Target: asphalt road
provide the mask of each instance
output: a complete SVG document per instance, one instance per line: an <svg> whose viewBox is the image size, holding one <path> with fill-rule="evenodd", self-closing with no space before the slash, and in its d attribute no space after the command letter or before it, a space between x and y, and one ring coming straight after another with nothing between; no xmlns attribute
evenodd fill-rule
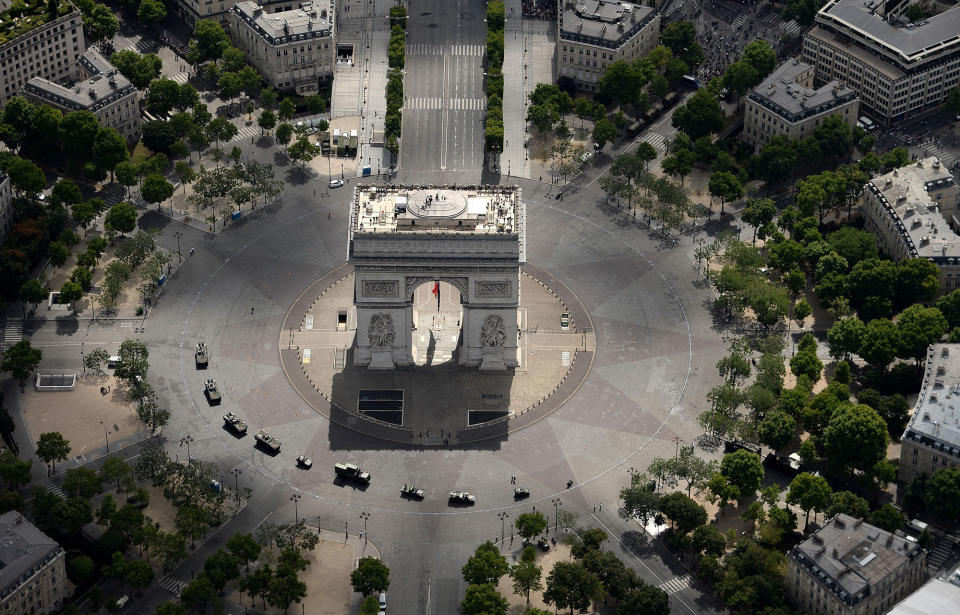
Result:
<svg viewBox="0 0 960 615"><path fill-rule="evenodd" d="M460 183L477 182L483 159L483 124L486 102L483 86L483 59L486 31L484 3L465 0L420 0L409 7L404 84L404 98L400 169L409 172L432 171L459 171L464 173L456 180Z"/></svg>

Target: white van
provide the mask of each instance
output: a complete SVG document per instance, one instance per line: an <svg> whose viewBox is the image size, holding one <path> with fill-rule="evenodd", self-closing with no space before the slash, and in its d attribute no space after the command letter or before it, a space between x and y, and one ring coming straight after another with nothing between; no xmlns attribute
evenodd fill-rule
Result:
<svg viewBox="0 0 960 615"><path fill-rule="evenodd" d="M108 357L107 362L107 367L110 369L115 369L120 361L120 357L116 355Z"/></svg>
<svg viewBox="0 0 960 615"><path fill-rule="evenodd" d="M129 599L128 595L124 595L122 596L116 600L117 608L118 610L123 608L129 601Z"/></svg>
<svg viewBox="0 0 960 615"><path fill-rule="evenodd" d="M865 130L869 132L874 130L876 126L874 122L865 116L858 117L858 123L862 125Z"/></svg>

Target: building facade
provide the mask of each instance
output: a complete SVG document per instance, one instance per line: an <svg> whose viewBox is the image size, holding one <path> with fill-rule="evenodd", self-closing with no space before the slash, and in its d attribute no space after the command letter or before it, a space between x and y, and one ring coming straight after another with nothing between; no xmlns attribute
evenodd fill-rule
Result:
<svg viewBox="0 0 960 615"><path fill-rule="evenodd" d="M281 91L293 91L302 95L316 94L319 90L320 79L330 79L334 72L336 56L334 5L332 0L305 2L293 10L269 13L250 0L235 5L230 12L231 35L235 45L246 53L247 61L258 70L267 84Z"/></svg>
<svg viewBox="0 0 960 615"><path fill-rule="evenodd" d="M960 287L960 239L954 230L958 228L957 208L960 203L960 192L950 172L934 157L922 159L873 179L866 185L862 199L865 228L876 235L880 249L895 260L910 258L926 258L938 266L940 294L944 294Z"/></svg>
<svg viewBox="0 0 960 615"><path fill-rule="evenodd" d="M8 12L13 0L0 0L0 105L4 104L11 98L18 95L26 83L34 76L56 81L76 80L82 78L78 60L86 47L83 34L81 13L68 2L62 1L60 7L60 15L52 20L46 10L46 2L42 3L42 10L33 14L26 13L15 18Z"/></svg>
<svg viewBox="0 0 960 615"><path fill-rule="evenodd" d="M960 603L960 566L955 566L954 568L941 573L936 577L931 579L919 589L894 607L887 615L912 615L945 614L955 610Z"/></svg>
<svg viewBox="0 0 960 615"><path fill-rule="evenodd" d="M63 607L72 594L73 588L66 575L64 550L58 544L30 523L18 511L11 511L0 515L0 571L0 611L6 615L27 615L57 612Z"/></svg>
<svg viewBox="0 0 960 615"><path fill-rule="evenodd" d="M95 115L102 126L114 127L127 140L139 137L142 126L142 122L139 110L137 90L110 62L97 51L91 48L81 56L80 65L88 79L67 87L39 77L30 78L22 91L27 98L59 109L65 113L73 111L88 111Z"/></svg>
<svg viewBox="0 0 960 615"><path fill-rule="evenodd" d="M773 137L781 135L796 139L812 136L814 129L826 118L835 115L840 116L852 129L856 124L859 106L856 92L833 81L814 89L814 67L796 59L791 59L777 67L768 77L749 93L745 102L745 113L742 140L758 150Z"/></svg>
<svg viewBox="0 0 960 615"><path fill-rule="evenodd" d="M923 382L914 411L901 439L901 453L898 480L908 483L919 474L930 474L939 469L956 468L960 459L960 410L955 410L951 396L960 395L960 344L934 344L928 349Z"/></svg>
<svg viewBox="0 0 960 615"><path fill-rule="evenodd" d="M557 46L558 75L573 80L577 88L588 91L596 91L598 82L609 64L619 60L629 62L646 55L659 44L660 13L653 8L628 2L615 2L607 0L561 0L562 6L558 13L558 30L560 34Z"/></svg>
<svg viewBox="0 0 960 615"><path fill-rule="evenodd" d="M9 177L4 173L0 171L0 239L6 236L10 229L13 217L12 198L12 191Z"/></svg>
<svg viewBox="0 0 960 615"><path fill-rule="evenodd" d="M955 6L942 13L916 23L909 22L902 12L910 3L885 3L881 0L831 0L817 13L815 26L806 34L803 45L802 60L815 66L817 82L838 81L858 92L862 108L879 122L887 124L905 119L923 110L939 105L960 80L960 6Z"/></svg>
<svg viewBox="0 0 960 615"><path fill-rule="evenodd" d="M787 559L786 588L787 597L793 607L813 615L878 615L887 611L926 581L926 551L916 542L880 529L846 514L838 514L816 533L789 551Z"/></svg>
<svg viewBox="0 0 960 615"><path fill-rule="evenodd" d="M519 365L519 273L526 254L526 215L519 188L499 186L357 186L351 206L347 256L355 271L354 303L357 311L354 364L384 371L414 364L416 351L414 292L421 284L431 284L439 300L439 283L449 283L459 294L461 313L456 326L448 321L443 331L457 339L459 364L491 372L503 372Z"/></svg>
<svg viewBox="0 0 960 615"><path fill-rule="evenodd" d="M237 4L237 0L173 0L173 10L191 29L198 20L214 20L225 26L229 24L229 14L233 7ZM295 10L299 3L291 0L275 0L269 2L265 1L258 5L267 12L274 12Z"/></svg>

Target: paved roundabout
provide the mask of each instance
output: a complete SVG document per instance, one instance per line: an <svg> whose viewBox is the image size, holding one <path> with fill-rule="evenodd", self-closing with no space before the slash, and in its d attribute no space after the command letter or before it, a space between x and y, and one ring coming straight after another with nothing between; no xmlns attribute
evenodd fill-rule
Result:
<svg viewBox="0 0 960 615"><path fill-rule="evenodd" d="M521 182L528 213L528 260L541 276L553 278L576 296L590 316L597 347L589 371L552 413L497 437L440 447L405 444L377 438L344 426L306 403L281 368L280 353L288 334L281 329L286 313L305 289L344 265L348 191L312 200L302 187L291 187L280 206L239 224L216 237L202 238L153 313L145 338L151 349L152 379L174 415L167 433L173 449L182 435L192 435L194 456L215 461L224 473L237 466L243 470L243 482L270 496L270 510L280 508L294 491L303 494L300 510L330 529L354 522L361 509L374 512L370 530L390 566L417 564L422 569L394 587L412 612L423 612L423 579L442 577L451 585L434 598L460 596L458 568L476 542L500 534L499 511L514 515L535 507L545 511L559 497L563 508L589 515L599 505L616 508L616 492L628 482L628 469L645 467L653 456L672 455L681 439L689 444L700 431L695 422L706 392L716 381L714 363L724 348L701 307L708 293L697 284L687 250L660 250L646 231L617 221L595 205L598 196L588 189L562 202L553 200L538 182ZM332 466L339 461L354 461L374 476L365 490L335 481ZM272 458L254 447L252 434L263 428L283 441L282 451ZM245 418L250 428L246 438L237 438L223 428L221 416L229 410ZM472 508L449 508L446 495L454 489L468 490L478 497ZM204 378L216 378L223 394L223 405L210 406L202 395ZM195 371L192 349L197 341L206 341L211 353L209 370ZM423 502L401 500L399 489L407 481L428 491ZM519 503L513 501L513 479L531 490L531 497ZM312 471L297 470L294 459L304 453L315 461Z"/></svg>

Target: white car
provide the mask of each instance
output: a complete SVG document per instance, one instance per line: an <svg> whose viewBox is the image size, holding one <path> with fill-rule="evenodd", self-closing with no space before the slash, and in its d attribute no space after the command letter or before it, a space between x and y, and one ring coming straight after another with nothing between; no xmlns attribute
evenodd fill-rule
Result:
<svg viewBox="0 0 960 615"><path fill-rule="evenodd" d="M329 182L329 187L331 188L335 188L340 187L344 185L344 180L338 179L334 179Z"/></svg>

